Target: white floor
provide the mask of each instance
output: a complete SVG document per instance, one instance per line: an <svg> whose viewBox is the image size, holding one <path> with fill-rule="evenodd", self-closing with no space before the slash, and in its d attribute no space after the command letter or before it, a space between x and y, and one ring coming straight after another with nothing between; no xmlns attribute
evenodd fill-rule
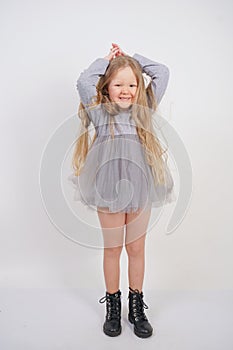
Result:
<svg viewBox="0 0 233 350"><path fill-rule="evenodd" d="M176 350L233 350L233 291L157 291L144 291L144 300L149 307L145 312L155 331L152 337L145 339L138 338L133 332L133 326L127 321L127 291L122 291L123 310L122 315L122 332L120 336L113 338L106 336L102 331L102 326L105 314L105 305L97 302L104 295L104 291L71 289L58 290L54 289L0 289L0 350L53 350L58 349L67 350L130 349L135 350L139 349Z"/></svg>

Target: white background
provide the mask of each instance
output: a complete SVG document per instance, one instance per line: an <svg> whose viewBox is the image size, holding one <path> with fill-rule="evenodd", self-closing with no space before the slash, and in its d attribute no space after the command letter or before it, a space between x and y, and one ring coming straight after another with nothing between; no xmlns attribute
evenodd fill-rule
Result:
<svg viewBox="0 0 233 350"><path fill-rule="evenodd" d="M24 1L5 1L1 6L1 63L0 67L1 91L1 208L0 287L39 287L44 288L69 287L105 289L102 268L102 250L84 247L64 237L49 220L41 200L39 182L39 167L43 149L51 135L60 123L76 113L79 101L75 85L80 72L98 57L107 55L112 42L118 43L124 51L131 55L136 52L168 66L170 70L170 78L167 90L160 106L165 118L172 124L183 141L191 159L193 171L193 192L191 204L185 218L175 232L167 237L164 232L165 218L161 220L148 236L146 251L145 289L177 289L202 290L213 289L224 290L233 288L232 269L232 182L233 174L230 153L232 149L232 77L232 1L144 1L139 3L135 1ZM127 261L125 251L122 255L121 288L127 288Z"/></svg>

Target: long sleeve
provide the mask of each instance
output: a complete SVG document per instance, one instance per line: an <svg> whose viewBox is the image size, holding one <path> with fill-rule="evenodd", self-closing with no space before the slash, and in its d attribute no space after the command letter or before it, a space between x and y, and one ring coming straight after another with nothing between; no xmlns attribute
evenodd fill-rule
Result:
<svg viewBox="0 0 233 350"><path fill-rule="evenodd" d="M159 104L166 90L168 84L169 76L169 70L167 66L163 64L153 61L139 54L135 53L132 57L137 60L145 73L151 77L152 81L152 86L157 103L158 104Z"/></svg>
<svg viewBox="0 0 233 350"><path fill-rule="evenodd" d="M107 59L103 58L97 58L90 66L81 73L77 81L77 82L76 86L80 96L82 103L87 104L91 102L92 97L96 95L97 94L96 87L97 84L100 76L104 74L108 65L109 65L109 61Z"/></svg>

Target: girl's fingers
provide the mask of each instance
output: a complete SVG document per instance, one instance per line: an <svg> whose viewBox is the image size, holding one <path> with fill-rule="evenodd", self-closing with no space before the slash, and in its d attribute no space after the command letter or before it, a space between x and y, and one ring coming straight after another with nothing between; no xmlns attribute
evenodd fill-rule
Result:
<svg viewBox="0 0 233 350"><path fill-rule="evenodd" d="M117 47L113 48L111 48L110 51L116 51L120 49Z"/></svg>
<svg viewBox="0 0 233 350"><path fill-rule="evenodd" d="M116 54L116 56L122 56L122 52L120 51L119 50Z"/></svg>
<svg viewBox="0 0 233 350"><path fill-rule="evenodd" d="M125 55L123 51L121 49L117 44L112 43L112 46L113 44L114 48L118 48L119 52L118 57L119 55L124 56Z"/></svg>
<svg viewBox="0 0 233 350"><path fill-rule="evenodd" d="M117 52L116 56L123 56L122 52Z"/></svg>
<svg viewBox="0 0 233 350"><path fill-rule="evenodd" d="M110 50L109 56L110 60L114 58L115 55L115 57L119 56L123 56L124 54L118 45L114 43L112 43L112 48Z"/></svg>
<svg viewBox="0 0 233 350"><path fill-rule="evenodd" d="M117 48L113 48L115 49L111 49L110 52L111 55L117 55L119 53L119 49Z"/></svg>
<svg viewBox="0 0 233 350"><path fill-rule="evenodd" d="M121 51L120 47L116 44L113 43L113 45L112 43L113 49L119 49L117 50Z"/></svg>

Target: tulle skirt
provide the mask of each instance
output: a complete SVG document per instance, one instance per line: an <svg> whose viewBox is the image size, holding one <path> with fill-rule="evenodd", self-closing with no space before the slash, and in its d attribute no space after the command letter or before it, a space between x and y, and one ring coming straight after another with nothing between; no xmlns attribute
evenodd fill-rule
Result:
<svg viewBox="0 0 233 350"><path fill-rule="evenodd" d="M98 207L108 208L109 212L123 212L128 213L151 207L160 207L175 200L176 198L173 191L174 183L169 169L166 164L165 176L166 180L165 185L155 185L154 179L151 168L148 164L145 157L145 151L141 143L137 134L124 134L120 135L115 135L113 140L110 135L102 136L97 136L87 155L84 166L79 176L75 176L73 172L68 178L69 181L75 190L73 200L80 201L85 205L94 209Z"/></svg>

